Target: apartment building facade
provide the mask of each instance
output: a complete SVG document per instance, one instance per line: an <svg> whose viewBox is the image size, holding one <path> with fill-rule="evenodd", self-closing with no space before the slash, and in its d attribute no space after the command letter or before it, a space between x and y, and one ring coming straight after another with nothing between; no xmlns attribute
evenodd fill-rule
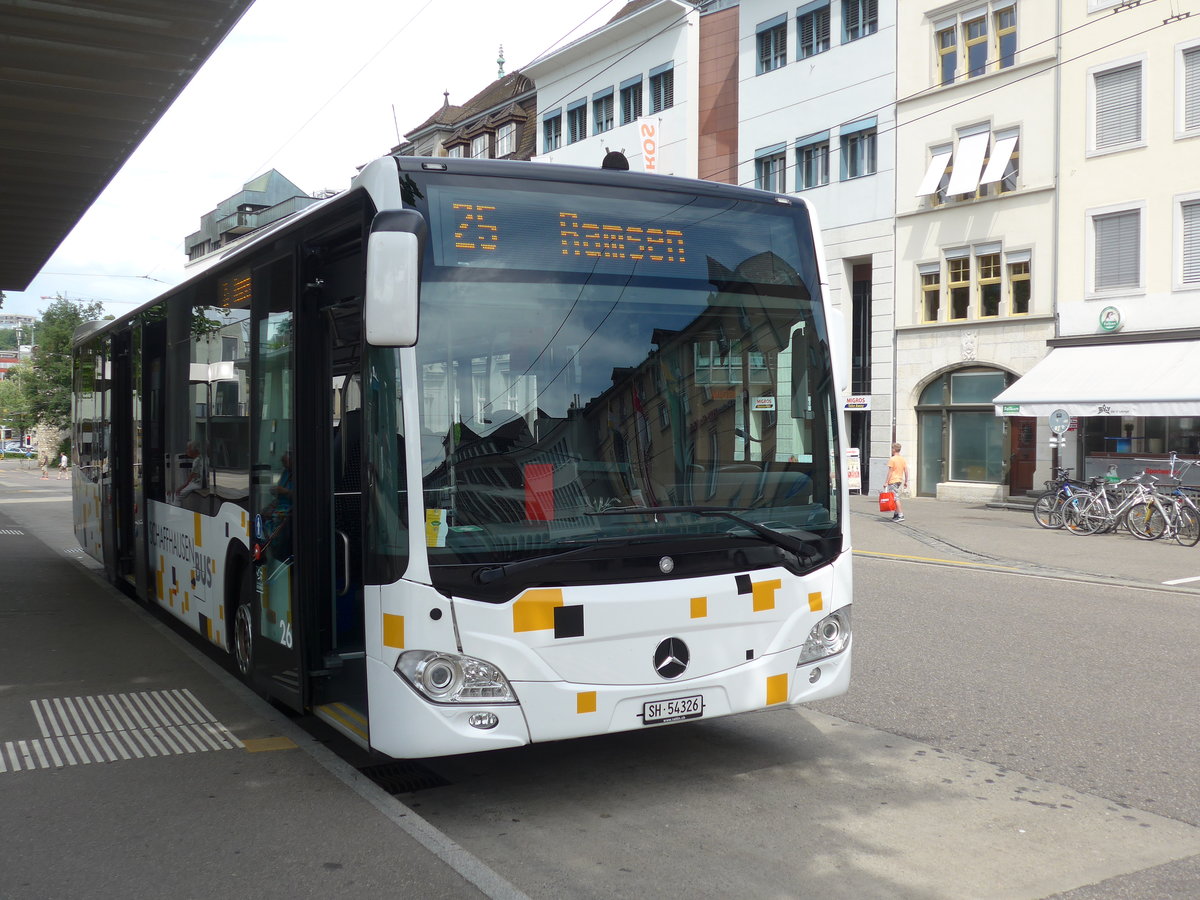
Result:
<svg viewBox="0 0 1200 900"><path fill-rule="evenodd" d="M901 4L897 32L899 46L916 49L900 56L898 70L895 240L897 249L896 374L897 435L913 468L917 495L956 499L992 500L1031 489L1036 480L1038 423L1031 417L996 417L991 400L1044 357L1047 342L1054 334L1054 293L1057 82L1057 20L1054 5L1026 0L968 0L947 5Z"/></svg>
<svg viewBox="0 0 1200 900"><path fill-rule="evenodd" d="M893 439L896 411L893 405L894 253L893 226L895 207L896 4L871 0L819 0L798 5L777 0L741 0L740 9L738 180L741 184L805 197L816 210L822 230L831 298L844 311L850 330L852 367L851 394L844 402L850 445L858 449L868 481L878 488Z"/></svg>
<svg viewBox="0 0 1200 900"><path fill-rule="evenodd" d="M699 56L701 16L696 4L684 0L645 0L628 4L608 24L524 68L536 84L539 131L536 161L598 167L609 152L622 153L633 170L697 178L697 136L699 129Z"/></svg>
<svg viewBox="0 0 1200 900"><path fill-rule="evenodd" d="M1057 269L1054 283L1058 324L1045 359L996 401L996 414L1044 416L1058 408L1072 416L1063 451L1066 464L1092 475L1113 469L1125 477L1146 469L1167 471L1162 454L1200 455L1200 182L1200 2L1131 5L1109 0L1061 2L1061 84L1059 108L1060 177L1057 195Z"/></svg>

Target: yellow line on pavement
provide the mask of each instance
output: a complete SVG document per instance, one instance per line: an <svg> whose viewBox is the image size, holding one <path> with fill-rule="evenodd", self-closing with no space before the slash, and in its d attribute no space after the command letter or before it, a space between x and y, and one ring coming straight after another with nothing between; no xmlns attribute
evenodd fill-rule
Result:
<svg viewBox="0 0 1200 900"><path fill-rule="evenodd" d="M279 736L270 738L250 739L243 742L246 752L263 752L283 750L296 749L297 745L293 741L286 737Z"/></svg>
<svg viewBox="0 0 1200 900"><path fill-rule="evenodd" d="M886 558L903 560L935 563L956 566L982 568L997 570L1018 572L1022 570L1015 567L1005 566L989 563L981 563L932 558L909 555L857 550L855 550L853 555L877 558Z"/></svg>

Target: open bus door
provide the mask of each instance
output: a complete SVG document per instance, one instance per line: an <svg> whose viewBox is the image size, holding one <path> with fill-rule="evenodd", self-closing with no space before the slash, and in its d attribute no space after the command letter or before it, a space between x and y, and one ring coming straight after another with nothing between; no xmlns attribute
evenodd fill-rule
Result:
<svg viewBox="0 0 1200 900"><path fill-rule="evenodd" d="M362 575L362 439L360 375L363 319L361 300L338 301L343 294L334 273L303 272L303 288L296 291L291 257L254 270L252 365L256 399L251 412L251 500L255 682L270 695L299 711L311 709L364 747L368 743Z"/></svg>
<svg viewBox="0 0 1200 900"><path fill-rule="evenodd" d="M302 651L305 631L298 595L305 581L300 570L309 566L297 537L296 523L303 521L295 509L301 465L306 460L311 440L298 444L296 414L305 405L297 402L297 374L296 319L293 307L295 272L291 255L253 270L251 370L254 381L250 418L251 439L250 496L253 595L249 614L252 619L252 681L269 695L300 712L306 708L308 695Z"/></svg>
<svg viewBox="0 0 1200 900"><path fill-rule="evenodd" d="M133 418L133 373L131 363L131 335L129 331L114 331L105 342L104 381L105 452L101 464L101 529L106 576L113 582L126 581L133 585L135 576L134 513L135 456Z"/></svg>

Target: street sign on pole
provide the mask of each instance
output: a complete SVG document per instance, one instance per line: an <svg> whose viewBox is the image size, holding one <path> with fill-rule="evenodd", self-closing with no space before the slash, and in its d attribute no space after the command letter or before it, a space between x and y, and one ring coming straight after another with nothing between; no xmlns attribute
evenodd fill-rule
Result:
<svg viewBox="0 0 1200 900"><path fill-rule="evenodd" d="M1060 435L1066 432L1070 426L1070 414L1065 410L1060 408L1053 411L1049 416L1049 422L1050 430L1056 435Z"/></svg>

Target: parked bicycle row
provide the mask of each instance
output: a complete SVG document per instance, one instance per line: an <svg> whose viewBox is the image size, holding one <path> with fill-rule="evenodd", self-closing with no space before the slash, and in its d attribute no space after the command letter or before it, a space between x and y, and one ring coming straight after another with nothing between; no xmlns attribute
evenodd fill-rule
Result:
<svg viewBox="0 0 1200 900"><path fill-rule="evenodd" d="M1193 546L1200 542L1200 489L1183 485L1184 476L1197 461L1180 459L1172 452L1169 473L1164 481L1145 472L1135 477L1113 481L1096 477L1083 481L1071 478L1069 469L1056 469L1054 480L1046 483L1047 489L1035 502L1033 514L1039 526L1052 529L1064 528L1073 534L1088 535L1124 530L1143 540L1171 538L1183 546Z"/></svg>

